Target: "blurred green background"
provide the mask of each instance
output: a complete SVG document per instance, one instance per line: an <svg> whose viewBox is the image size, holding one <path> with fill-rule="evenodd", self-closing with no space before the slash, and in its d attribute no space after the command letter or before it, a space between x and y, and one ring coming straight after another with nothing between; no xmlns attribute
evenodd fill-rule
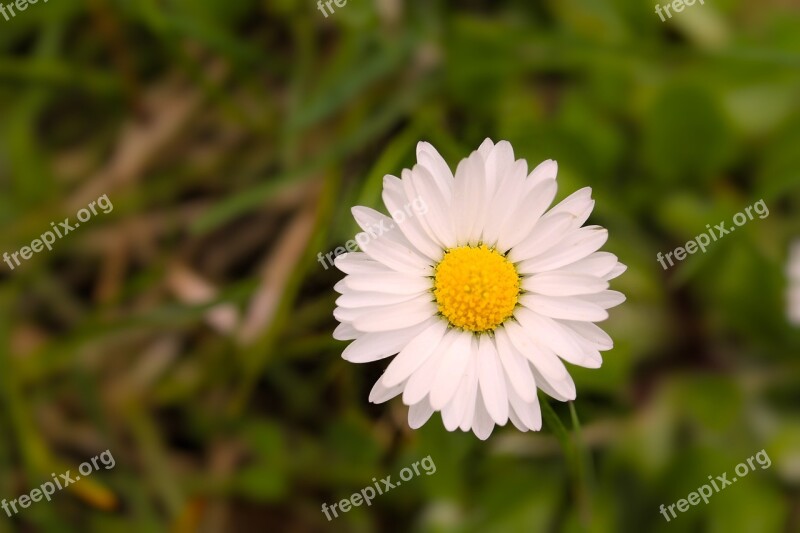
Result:
<svg viewBox="0 0 800 533"><path fill-rule="evenodd" d="M786 321L786 259L790 242L800 233L800 10L794 0L705 0L661 22L652 0L444 1L351 0L326 18L312 1L87 0L39 2L0 24L0 252L13 252L105 193L114 206L12 271L0 262L0 498L13 499L108 448L117 462L10 519L0 511L0 532L383 531L800 532L800 330ZM315 259L352 238L357 229L348 211L352 205L381 206L381 179L413 164L416 142L430 140L453 167L486 137L509 140L531 166L548 157L559 161L559 198L589 185L598 203L590 221L610 229L608 245L630 269L611 285L629 297L603 325L617 344L597 371L570 367L578 388L579 435L566 405L549 402L569 433L566 448L547 425L538 434L497 427L489 441L445 431L437 414L420 431L409 430L401 400L371 406L366 396L387 363L353 365L339 358L345 344L332 340L335 272ZM761 199L771 211L668 271L661 269L655 254L667 252ZM667 523L658 508L673 503L764 448L773 463ZM329 522L320 510L428 455L438 468Z"/></svg>

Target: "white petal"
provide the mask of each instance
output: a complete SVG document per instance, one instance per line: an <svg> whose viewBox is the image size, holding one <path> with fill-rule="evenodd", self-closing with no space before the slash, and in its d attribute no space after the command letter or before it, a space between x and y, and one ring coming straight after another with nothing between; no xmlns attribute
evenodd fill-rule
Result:
<svg viewBox="0 0 800 533"><path fill-rule="evenodd" d="M420 192L415 186L411 178L412 172L404 170L405 179L398 181L387 180L391 187L403 190L403 194L388 194L388 198L401 197L409 198L406 204L400 208L399 206L391 210L393 223L408 243L408 246L434 263L440 261L443 254L442 246L435 240L425 222L425 217L430 211L429 202L430 196ZM435 185L428 183L429 186L435 189Z"/></svg>
<svg viewBox="0 0 800 533"><path fill-rule="evenodd" d="M524 402L513 390L509 397L513 415L512 420L518 428L521 426L523 431L531 430L538 431L541 429L542 421L541 412L537 396L532 402ZM516 417L516 422L513 421Z"/></svg>
<svg viewBox="0 0 800 533"><path fill-rule="evenodd" d="M427 229L428 233L434 237L434 241L442 247L447 248L455 244L455 232L450 215L451 205L438 188L433 178L425 167L417 165L413 170L404 174L404 180L408 180L413 186L420 198L424 199L428 210L418 216L419 220Z"/></svg>
<svg viewBox="0 0 800 533"><path fill-rule="evenodd" d="M346 283L347 276L344 279L340 280L334 285L333 290L341 294L346 292L350 290Z"/></svg>
<svg viewBox="0 0 800 533"><path fill-rule="evenodd" d="M335 257L334 264L338 269L347 274L374 273L385 273L390 272L390 269L384 265L372 259L366 254L362 252L349 252Z"/></svg>
<svg viewBox="0 0 800 533"><path fill-rule="evenodd" d="M509 322L506 326L509 338L518 351L540 371L544 376L553 380L561 380L568 374L561 360L549 349L533 341L524 328L513 322Z"/></svg>
<svg viewBox="0 0 800 533"><path fill-rule="evenodd" d="M613 341L609 335L597 325L590 322L580 321L561 321L562 325L570 329L594 345L595 348L603 351L613 349Z"/></svg>
<svg viewBox="0 0 800 533"><path fill-rule="evenodd" d="M528 362L517 350L512 344L508 337L505 326L495 329L495 338L497 351L504 370L514 388L521 397L527 401L532 401L536 393L536 384Z"/></svg>
<svg viewBox="0 0 800 533"><path fill-rule="evenodd" d="M379 331L386 331L403 328L417 324L423 320L434 315L436 306L432 303L433 297L430 293L424 292L408 300L389 305L358 307L338 307L333 310L333 315L339 322L351 322L354 328L364 333ZM363 326L370 329L362 329ZM432 305L427 305L430 301Z"/></svg>
<svg viewBox="0 0 800 533"><path fill-rule="evenodd" d="M385 358L395 354L402 348L396 342L387 342L384 338L384 332L379 333L368 333L361 336L346 347L342 354L342 358L353 363L364 363L371 362Z"/></svg>
<svg viewBox="0 0 800 533"><path fill-rule="evenodd" d="M397 230L397 225L395 220L371 208L363 206L355 206L351 208L351 212L356 222L369 237L371 239L385 239L402 245L406 247L411 247L411 244L400 231Z"/></svg>
<svg viewBox="0 0 800 533"><path fill-rule="evenodd" d="M472 426L474 434L481 440L486 440L491 434L494 427L494 422L488 412L483 402L482 398L479 394L476 398L476 403L475 414Z"/></svg>
<svg viewBox="0 0 800 533"><path fill-rule="evenodd" d="M603 276L605 280L609 281L616 278L622 274L627 270L627 266L623 264L618 262L612 269L609 273Z"/></svg>
<svg viewBox="0 0 800 533"><path fill-rule="evenodd" d="M575 215L575 220L573 223L573 228L578 228L582 226L588 219L592 212L595 204L593 199L588 205L584 207L584 210L580 212Z"/></svg>
<svg viewBox="0 0 800 533"><path fill-rule="evenodd" d="M443 357L451 345L457 337L457 333L454 329L447 332L442 340L433 352L418 369L414 371L406 383L403 393L403 402L407 405L416 404L428 395L430 391Z"/></svg>
<svg viewBox="0 0 800 533"><path fill-rule="evenodd" d="M485 335L481 335L477 359L479 386L486 408L493 420L499 425L504 425L508 418L508 398L504 375L494 341Z"/></svg>
<svg viewBox="0 0 800 533"><path fill-rule="evenodd" d="M588 301L604 309L608 309L614 307L623 303L626 299L624 294L615 290L606 290L599 293L581 296L581 299Z"/></svg>
<svg viewBox="0 0 800 533"><path fill-rule="evenodd" d="M344 322L351 323L358 317L363 313L361 309L350 308L336 307L333 312L333 316L340 322Z"/></svg>
<svg viewBox="0 0 800 533"><path fill-rule="evenodd" d="M519 273L534 273L557 269L579 260L598 250L606 241L608 237L608 231L597 226L587 226L577 230L554 247L542 254L522 262L518 267Z"/></svg>
<svg viewBox="0 0 800 533"><path fill-rule="evenodd" d="M506 225L514 222L509 220L515 211L523 196L524 180L527 169L527 163L523 160L518 160L512 165L504 179L500 181L496 191L491 200L486 216L486 220L483 228L482 239L488 246L495 246Z"/></svg>
<svg viewBox="0 0 800 533"><path fill-rule="evenodd" d="M580 260L561 268L559 271L603 277L609 273L614 268L617 263L617 257L613 254L606 252L595 252Z"/></svg>
<svg viewBox="0 0 800 533"><path fill-rule="evenodd" d="M398 355L392 360L382 378L387 385L391 386L406 380L413 372L419 368L434 351L442 340L446 330L446 322L434 317L431 324L403 347Z"/></svg>
<svg viewBox="0 0 800 533"><path fill-rule="evenodd" d="M556 246L567 236L567 232L574 222L575 217L568 213L548 214L542 217L523 240L509 251L508 258L515 263L539 256Z"/></svg>
<svg viewBox="0 0 800 533"><path fill-rule="evenodd" d="M459 245L475 244L480 235L486 215L486 190L485 169L483 160L479 153L474 152L469 157L461 161L456 169L452 203L450 213L455 234L455 243Z"/></svg>
<svg viewBox="0 0 800 533"><path fill-rule="evenodd" d="M608 318L608 312L600 306L585 299L591 296L581 297L556 297L533 294L526 294L520 297L520 303L526 307L541 315L557 319L598 322ZM356 323L356 329L361 329Z"/></svg>
<svg viewBox="0 0 800 533"><path fill-rule="evenodd" d="M415 294L394 294L374 292L348 291L337 298L336 305L341 307L354 308L391 305L407 301L417 297L425 291Z"/></svg>
<svg viewBox="0 0 800 533"><path fill-rule="evenodd" d="M498 239L497 248L504 253L524 240L530 233L535 225L540 219L555 197L557 188L555 180L547 180L538 185L525 196L510 220L514 221L513 225L506 224L503 232Z"/></svg>
<svg viewBox="0 0 800 533"><path fill-rule="evenodd" d="M559 322L534 312L527 308L523 307L515 310L515 317L528 333L531 338L570 362L582 360L585 351L575 338L578 334L562 326Z"/></svg>
<svg viewBox="0 0 800 533"><path fill-rule="evenodd" d="M396 271L421 276L429 276L433 274L433 266L431 260L420 255L410 248L391 240L379 237L374 239L369 238L363 239L358 237L368 236L363 232L357 235L356 239L365 253L375 260Z"/></svg>
<svg viewBox="0 0 800 533"><path fill-rule="evenodd" d="M486 157L483 157L484 160L486 192L489 196L493 195L499 185L506 179L511 168L515 163L513 148L511 144L507 141L499 141L492 149ZM525 167L527 170L527 164L525 161Z"/></svg>
<svg viewBox="0 0 800 533"><path fill-rule="evenodd" d="M476 401L478 394L477 357L472 360L468 369L468 380L466 381L467 389L465 410L459 427L463 431L469 431L472 427L474 420L476 408Z"/></svg>
<svg viewBox="0 0 800 533"><path fill-rule="evenodd" d="M398 219L405 220L405 215L414 200L423 202L425 208L418 213L421 216L415 217L421 226L426 226L426 217L429 213L430 209L425 195L421 194L415 183L414 176L427 170L421 165L417 164L411 169L402 169L400 184L407 202L404 207L405 211L396 210L392 212L394 217ZM435 184L435 180L428 171L423 181L435 192L439 192ZM422 231L430 236L430 227ZM431 240L440 248L435 238Z"/></svg>
<svg viewBox="0 0 800 533"><path fill-rule="evenodd" d="M373 387L369 396L369 402L377 404L383 403L402 393L404 383L393 387L388 387L384 386L380 379L378 380Z"/></svg>
<svg viewBox="0 0 800 533"><path fill-rule="evenodd" d="M412 326L420 323L437 314L437 307L430 299L431 295L423 294L422 296L409 301L389 306L369 308L359 308L363 313L353 319L353 325L357 330L365 332L383 332Z"/></svg>
<svg viewBox="0 0 800 533"><path fill-rule="evenodd" d="M464 413L464 406L465 398L462 396L466 394L466 381L462 379L456 392L453 399L445 406L441 410L442 423L447 431L455 431L458 427Z"/></svg>
<svg viewBox="0 0 800 533"><path fill-rule="evenodd" d="M441 410L441 416L443 424L446 430L451 432L456 430L458 428L460 420L459 415L463 416L463 411L457 411L455 406L449 404Z"/></svg>
<svg viewBox="0 0 800 533"><path fill-rule="evenodd" d="M477 352L477 341L473 338L472 343L476 345L471 351L468 361L466 372L461 380L453 398L442 410L442 416L445 427L448 431L453 431L458 428L464 417L469 401L474 401L471 392L474 384L477 380L476 362Z"/></svg>
<svg viewBox="0 0 800 533"><path fill-rule="evenodd" d="M552 160L545 160L536 167L535 167L526 180L526 190L530 190L547 180L555 180L557 176L558 166L556 161Z"/></svg>
<svg viewBox="0 0 800 533"><path fill-rule="evenodd" d="M576 217L575 227L581 226L586 220L590 214L595 203L591 198L591 187L586 187L575 192L563 200L558 204L549 212L550 214L563 213L570 213Z"/></svg>
<svg viewBox="0 0 800 533"><path fill-rule="evenodd" d="M390 175L385 175L383 182L383 189L382 198L387 209L391 213L396 213L403 212L406 206L411 204L415 198L408 198L407 194L405 190L406 185L398 178ZM417 234L422 234L427 235L429 242L424 241L421 236L419 242L414 241L419 250L424 250L423 254L431 258L435 258L437 253L437 249L441 248L441 244L425 222L421 213L419 216L412 217L407 220L400 226L402 231L408 230ZM423 198L427 208L426 213L430 210L431 198ZM413 229L406 228L406 226L414 226Z"/></svg>
<svg viewBox="0 0 800 533"><path fill-rule="evenodd" d="M495 145L490 138L486 138L482 143L477 150L485 160L487 159Z"/></svg>
<svg viewBox="0 0 800 533"><path fill-rule="evenodd" d="M411 327L377 333L367 333L362 335L346 347L342 355L343 359L356 363L365 363L381 359L397 353L424 330L431 326L435 322L439 322L439 319L432 318L425 322Z"/></svg>
<svg viewBox="0 0 800 533"><path fill-rule="evenodd" d="M530 430L522 422L516 414L512 406L509 410L509 418L514 426L521 432L526 432Z"/></svg>
<svg viewBox="0 0 800 533"><path fill-rule="evenodd" d="M393 294L404 294L415 295L421 292L433 289L433 281L429 278L405 273L395 272L381 273L355 274L346 276L341 282L346 289L357 291L374 292L379 292ZM340 290L336 292L344 292Z"/></svg>
<svg viewBox="0 0 800 533"><path fill-rule="evenodd" d="M608 289L609 283L595 276L559 271L552 271L536 274L522 280L522 288L531 292L551 296L570 296L597 293Z"/></svg>
<svg viewBox="0 0 800 533"><path fill-rule="evenodd" d="M603 362L602 356L598 350L587 349L584 353L583 360L579 362L572 363L586 368L596 369L601 367Z"/></svg>
<svg viewBox="0 0 800 533"><path fill-rule="evenodd" d="M569 374L562 380L553 380L549 379L541 373L533 366L531 369L536 380L537 385L543 392L560 401L567 401L576 399L576 390L574 382Z"/></svg>
<svg viewBox="0 0 800 533"><path fill-rule="evenodd" d="M408 421L410 429L418 429L429 420L434 411L433 411L427 398L425 398L419 402L410 406L408 414Z"/></svg>
<svg viewBox="0 0 800 533"><path fill-rule="evenodd" d="M472 353L472 334L458 331L456 339L446 352L438 369L430 394L431 406L436 410L441 410L453 397L466 372L467 366Z"/></svg>
<svg viewBox="0 0 800 533"><path fill-rule="evenodd" d="M409 250L417 256L427 264L432 264L439 260L442 254L441 248L434 243L418 226L410 223L427 212L427 206L421 198L415 197L410 203L405 205L403 211L394 211L391 217L385 217L381 214L376 212L379 217L369 226L363 230L368 233L372 239L389 241Z"/></svg>
<svg viewBox="0 0 800 533"><path fill-rule="evenodd" d="M346 341L355 339L363 334L354 329L351 324L347 323L340 323L335 329L332 335L334 339L342 341Z"/></svg>
<svg viewBox="0 0 800 533"><path fill-rule="evenodd" d="M453 185L453 173L445 161L439 153L430 143L424 142L420 142L417 146L417 157L418 163L426 167L434 178L445 200L449 201Z"/></svg>

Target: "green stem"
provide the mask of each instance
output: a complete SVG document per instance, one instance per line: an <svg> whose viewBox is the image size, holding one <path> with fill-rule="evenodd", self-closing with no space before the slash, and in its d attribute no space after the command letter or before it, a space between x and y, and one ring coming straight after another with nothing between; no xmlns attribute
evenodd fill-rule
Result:
<svg viewBox="0 0 800 533"><path fill-rule="evenodd" d="M573 434L571 435L551 406L546 400L541 402L543 420L558 440L564 452L572 486L572 490L577 504L582 524L585 528L589 527L591 516L590 479L589 481L590 463L588 451L584 445L580 428L580 424L574 406L573 402L569 402L571 416L573 428Z"/></svg>
<svg viewBox="0 0 800 533"><path fill-rule="evenodd" d="M581 518L584 526L588 529L591 518L592 467L590 451L584 440L574 402L569 402L570 413L572 421L575 447L577 472L575 489L578 495L578 500Z"/></svg>

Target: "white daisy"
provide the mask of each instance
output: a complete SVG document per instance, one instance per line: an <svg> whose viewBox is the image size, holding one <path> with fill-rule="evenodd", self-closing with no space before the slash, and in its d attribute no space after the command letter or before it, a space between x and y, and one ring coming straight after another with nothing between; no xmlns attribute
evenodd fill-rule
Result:
<svg viewBox="0 0 800 533"><path fill-rule="evenodd" d="M800 325L800 240L794 242L791 248L789 262L787 270L789 281L788 304L788 309L789 321L795 325Z"/></svg>
<svg viewBox="0 0 800 533"><path fill-rule="evenodd" d="M423 142L417 145L417 165L402 172L402 179L388 175L384 178L383 200L392 218L366 207L354 207L351 212L364 231L381 223L395 229L373 240L363 236L362 251L338 256L334 264L347 275L334 288L340 295L334 315L340 322L333 335L338 340L354 340L343 352L343 358L358 364L395 356L370 392L370 402L382 403L402 393L402 401L409 406L408 424L416 430L438 410L448 430L472 431L481 439L487 439L496 424L505 425L509 419L521 431L541 429L541 414L537 398L537 387L560 402L576 398L576 387L562 361L589 368L601 366L601 351L612 349L612 339L594 323L608 318L607 309L624 302L624 294L608 289L609 282L627 269L613 254L598 251L607 239L607 230L597 226L581 227L593 210L590 187L579 190L548 211L556 193L557 163L548 159L529 173L526 160L515 160L510 143L487 140L457 167L455 175L432 145ZM408 217L402 209L420 198L428 208L426 213Z"/></svg>

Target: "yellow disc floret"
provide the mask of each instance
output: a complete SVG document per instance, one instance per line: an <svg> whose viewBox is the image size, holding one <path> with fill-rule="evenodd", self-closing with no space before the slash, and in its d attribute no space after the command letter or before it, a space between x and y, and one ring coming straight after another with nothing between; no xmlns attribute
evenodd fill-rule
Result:
<svg viewBox="0 0 800 533"><path fill-rule="evenodd" d="M449 249L435 268L434 291L439 311L453 326L476 332L484 332L493 330L511 316L518 301L520 290L519 276L513 264L504 256L495 250L484 245L474 247L466 246Z"/></svg>

